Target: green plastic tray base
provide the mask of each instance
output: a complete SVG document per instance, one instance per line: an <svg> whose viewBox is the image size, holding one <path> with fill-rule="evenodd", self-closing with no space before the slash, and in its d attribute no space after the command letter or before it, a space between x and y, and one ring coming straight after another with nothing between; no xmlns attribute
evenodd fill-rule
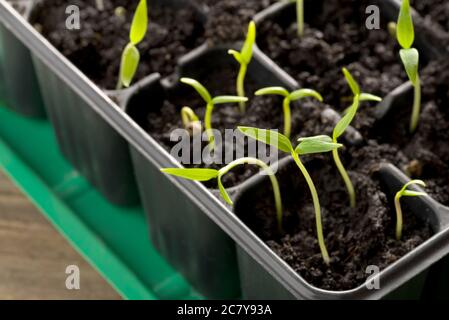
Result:
<svg viewBox="0 0 449 320"><path fill-rule="evenodd" d="M0 103L0 166L31 200L56 228L106 279L125 299L201 299L200 295L193 290L190 285L162 259L152 246L149 238L147 224L142 208L120 208L110 204L81 176L64 160L59 152L52 127L47 121L24 118L5 108Z"/></svg>

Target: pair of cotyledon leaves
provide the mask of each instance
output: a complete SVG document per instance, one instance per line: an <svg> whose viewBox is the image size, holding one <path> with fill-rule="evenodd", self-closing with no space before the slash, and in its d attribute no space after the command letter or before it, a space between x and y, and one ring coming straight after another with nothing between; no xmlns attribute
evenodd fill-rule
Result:
<svg viewBox="0 0 449 320"><path fill-rule="evenodd" d="M343 73L354 95L354 102L343 117L337 124L334 130L333 139L330 136L322 135L297 139L299 143L295 149L289 139L284 135L273 130L260 129L248 127L237 127L241 132L254 139L273 146L286 153L294 153L301 155L329 152L341 148L341 144L336 143L336 139L343 134L352 121L357 111L358 107L360 101L380 101L380 98L370 94L362 93L359 86L347 69L343 68ZM220 190L223 197L228 203L232 203L224 188L221 183L221 178L223 171L212 169L201 169L170 168L161 170L165 173L191 180L200 181L208 181L217 177ZM299 99L305 97L314 97L321 101L322 97L314 90L306 89L297 90L291 93L281 87L273 87L262 89L258 94L277 94L293 100ZM223 102L236 97L220 97L212 98L209 92L200 83L193 79L183 78L181 81L194 87L206 102L213 104Z"/></svg>

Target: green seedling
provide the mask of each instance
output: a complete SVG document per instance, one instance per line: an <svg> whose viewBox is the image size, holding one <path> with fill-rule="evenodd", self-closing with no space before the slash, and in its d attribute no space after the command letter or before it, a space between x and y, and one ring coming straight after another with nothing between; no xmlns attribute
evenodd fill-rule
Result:
<svg viewBox="0 0 449 320"><path fill-rule="evenodd" d="M135 11L130 30L129 38L129 42L124 49L121 60L118 83L116 88L120 89L123 87L129 87L137 70L140 59L140 54L136 46L143 40L148 28L148 21L147 4L146 0L140 0L140 1Z"/></svg>
<svg viewBox="0 0 449 320"><path fill-rule="evenodd" d="M255 43L256 39L256 26L253 20L249 25L246 39L244 44L240 52L231 49L227 52L234 56L234 57L240 65L240 68L236 84L236 89L237 95L241 97L245 97L245 88L244 84L246 75L247 74L248 66L252 60L253 52L253 47ZM246 105L245 102L240 102L240 108L242 113L245 112Z"/></svg>
<svg viewBox="0 0 449 320"><path fill-rule="evenodd" d="M272 185L274 196L276 210L277 222L279 230L282 234L282 215L283 213L281 195L278 181L272 169L262 161L258 159L249 157L246 157L235 160L219 170L211 169L201 169L171 168L161 169L162 172L175 176L190 180L204 182L213 179L217 179L218 184L221 196L229 205L233 205L233 202L222 183L222 177L234 168L238 166L247 164L259 166L269 177Z"/></svg>
<svg viewBox="0 0 449 320"><path fill-rule="evenodd" d="M304 0L286 0L291 3L296 3L296 10L297 22L297 26L298 36L302 38L304 34Z"/></svg>
<svg viewBox="0 0 449 320"><path fill-rule="evenodd" d="M403 218L401 206L400 199L405 196L412 197L423 196L427 196L427 194L423 192L408 190L408 187L414 185L418 185L426 188L426 183L421 180L412 180L404 185L401 190L396 193L394 200L397 218L396 229L396 237L398 241L402 238L403 222Z"/></svg>
<svg viewBox="0 0 449 320"><path fill-rule="evenodd" d="M208 136L209 142L209 146L212 150L215 146L215 139L213 134L212 121L212 115L215 105L230 103L234 103L247 102L248 98L244 97L230 96L222 96L212 97L208 90L200 83L196 80L189 78L181 78L181 82L190 86L194 88L206 103L206 109L204 121L205 129Z"/></svg>
<svg viewBox="0 0 449 320"><path fill-rule="evenodd" d="M414 28L409 0L402 0L401 6L396 29L397 40L402 48L400 51L400 56L409 79L413 85L414 89L414 97L413 108L410 125L410 132L414 132L416 130L419 120L421 104L421 81L418 73L419 63L419 54L418 50L412 47L415 37Z"/></svg>
<svg viewBox="0 0 449 320"><path fill-rule="evenodd" d="M290 153L305 179L312 196L315 213L317 236L320 249L324 261L328 266L330 262L329 255L325 244L322 225L321 210L318 194L312 179L306 168L303 164L299 156L303 155L328 152L339 148L343 145L336 143L334 143L330 137L323 135L305 138L298 139L299 145L294 149L290 141L286 136L281 134L276 131L246 127L237 127L245 135L269 145L273 146L286 153Z"/></svg>
<svg viewBox="0 0 449 320"><path fill-rule="evenodd" d="M333 131L333 142L336 143L338 142L338 138L342 136L351 123L355 117L359 107L361 101L373 101L380 102L382 99L379 97L366 93L362 93L359 84L355 80L347 69L343 67L343 73L348 84L354 96L352 105L346 110L346 113L336 125ZM339 155L338 150L333 150L332 152L335 163L343 179L347 189L349 195L350 201L350 205L353 209L356 204L356 195L354 187L348 174L340 159Z"/></svg>
<svg viewBox="0 0 449 320"><path fill-rule="evenodd" d="M283 103L284 123L284 135L290 139L291 131L291 102L294 101L309 97L312 97L322 102L323 100L322 96L314 90L310 89L301 89L291 92L282 87L270 87L258 90L255 94L256 96L267 95L279 95L284 97Z"/></svg>
<svg viewBox="0 0 449 320"><path fill-rule="evenodd" d="M189 133L193 136L200 134L202 130L201 126L201 122L198 117L193 110L189 107L186 106L181 109L181 117L184 128L189 131Z"/></svg>
<svg viewBox="0 0 449 320"><path fill-rule="evenodd" d="M397 30L397 26L396 22L391 21L391 22L388 23L387 28L389 34L392 38L396 38Z"/></svg>

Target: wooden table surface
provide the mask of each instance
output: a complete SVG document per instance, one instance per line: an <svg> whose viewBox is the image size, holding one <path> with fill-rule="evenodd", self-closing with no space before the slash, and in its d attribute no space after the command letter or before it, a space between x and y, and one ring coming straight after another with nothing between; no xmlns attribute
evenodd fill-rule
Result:
<svg viewBox="0 0 449 320"><path fill-rule="evenodd" d="M112 288L69 244L38 211L13 183L6 176L0 169L0 299L120 299L120 297ZM80 290L68 290L65 284L67 276L65 272L68 265L75 265L79 267L80 273Z"/></svg>

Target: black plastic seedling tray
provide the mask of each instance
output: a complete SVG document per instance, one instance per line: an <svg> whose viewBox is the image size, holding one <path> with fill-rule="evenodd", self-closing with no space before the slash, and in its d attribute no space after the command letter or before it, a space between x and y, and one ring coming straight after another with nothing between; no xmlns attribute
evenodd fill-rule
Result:
<svg viewBox="0 0 449 320"><path fill-rule="evenodd" d="M180 166L179 162L165 150L132 119L136 101L143 97L149 104L159 107L160 93L169 88L182 75L196 76L203 69L222 63L223 48L209 48L205 45L181 59L177 73L161 81L157 75L150 75L129 89L119 93L104 92L96 86L35 30L3 0L0 1L0 17L3 39L12 36L18 46L30 51L47 110L56 132L61 151L83 175L113 202L121 204L135 203L138 199L134 177L136 177L140 196L150 222L152 241L161 253L204 295L211 298L237 298L242 288L244 298L351 299L376 299L398 294L402 297L421 297L423 283L429 281L425 276L426 270L449 253L449 230L446 217L448 211L429 198L406 200L412 211L430 220L435 233L433 237L381 272L381 290L370 291L364 286L345 292L324 291L310 285L279 257L251 230L238 217L239 208L250 202L250 194L263 178L256 176L233 190L233 194L238 200L234 212L215 196L213 191L198 183L171 178L162 174L159 168ZM261 85L283 84L289 88L298 88L298 83L256 48L250 73L254 74ZM407 178L387 163L380 171L386 186L386 194L390 195ZM434 49L423 30L416 42L427 60L443 54L442 49ZM258 24L289 9L289 5L279 3L254 18ZM397 1L379 1L383 12L391 21L396 18L398 10ZM208 57L208 64L197 60L198 56ZM312 1L306 1L306 6L317 5ZM239 47L238 43L228 47Z"/></svg>

